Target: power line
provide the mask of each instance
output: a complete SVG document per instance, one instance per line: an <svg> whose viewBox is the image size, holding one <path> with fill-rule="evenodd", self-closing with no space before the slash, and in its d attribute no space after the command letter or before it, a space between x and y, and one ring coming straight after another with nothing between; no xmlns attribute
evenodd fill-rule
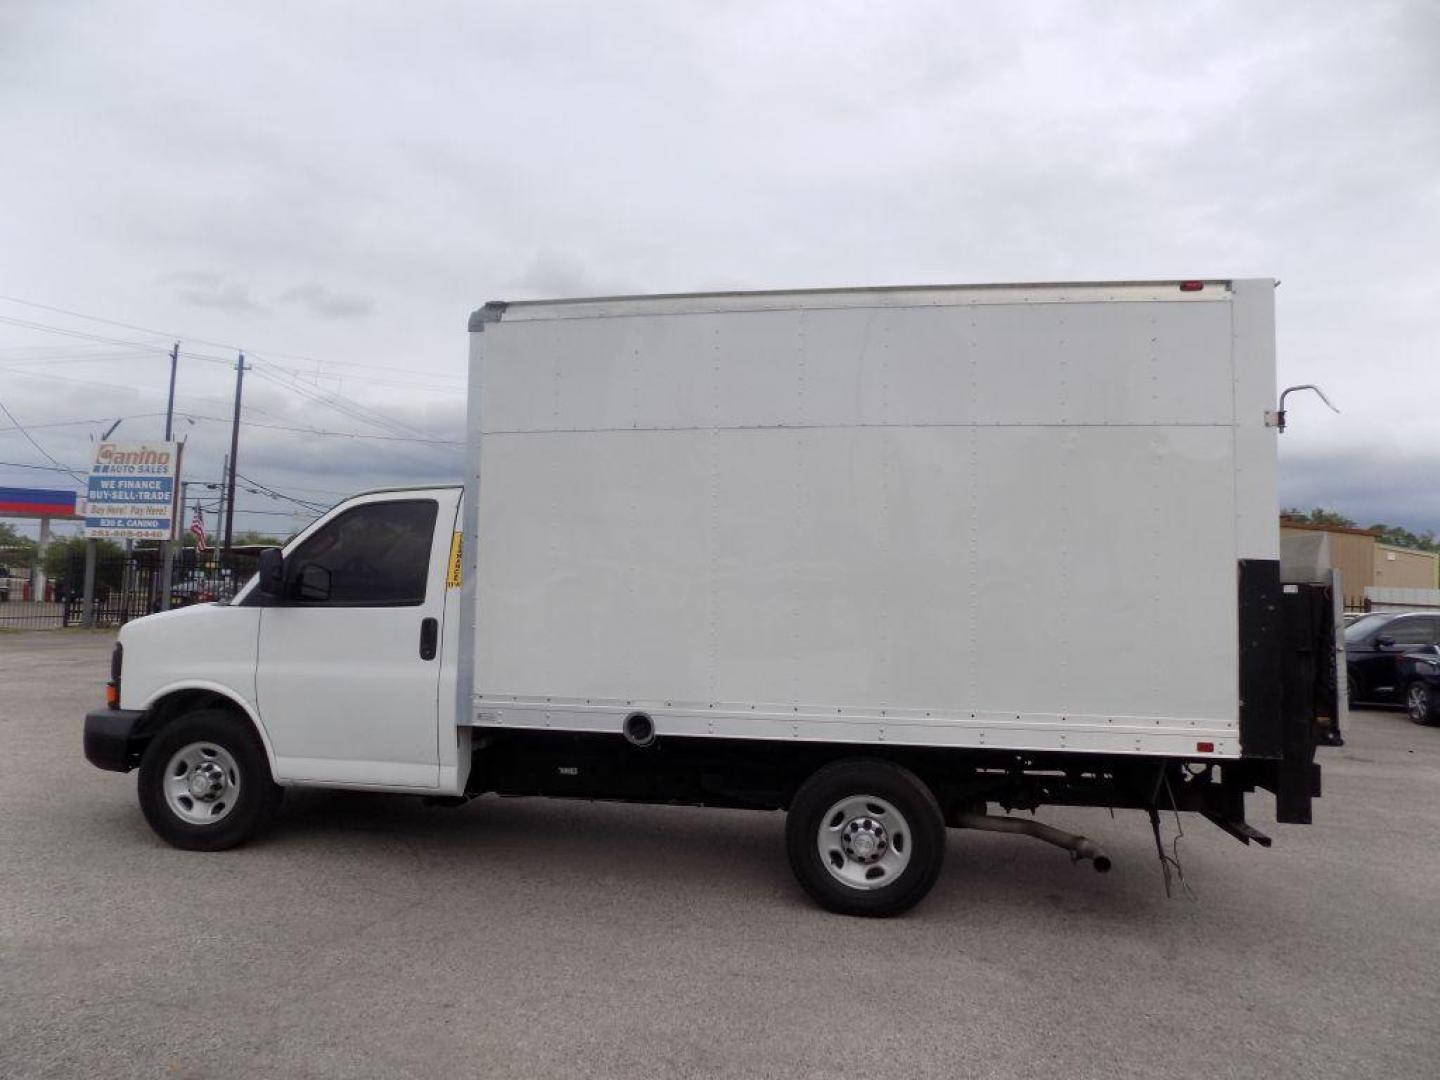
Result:
<svg viewBox="0 0 1440 1080"><path fill-rule="evenodd" d="M21 375L26 378L37 378L114 390L126 391L145 396L159 396L159 392L144 386L128 385L56 375L40 372L25 372ZM185 394L177 396L188 401L215 403L229 403L229 399L213 395L193 395ZM277 415L268 410L252 405L247 405L247 411L269 416ZM149 415L163 415L162 412ZM182 357L188 355L182 351ZM223 422L229 423L228 419Z"/></svg>
<svg viewBox="0 0 1440 1080"><path fill-rule="evenodd" d="M35 371L27 371L19 373L22 378L45 379L108 389L125 391L147 396L159 396L159 392L143 386L130 385L64 376ZM194 401L214 402L227 400L215 395L192 395L187 394L179 396Z"/></svg>
<svg viewBox="0 0 1440 1080"><path fill-rule="evenodd" d="M0 461L0 467L18 468L52 472L60 472L75 476L75 472L67 467L61 466L40 465L28 463Z"/></svg>
<svg viewBox="0 0 1440 1080"><path fill-rule="evenodd" d="M454 394L463 392L465 383L464 376L454 376L457 382L449 384L418 381L412 378L382 378L371 375L334 372L309 372L276 363L261 356L266 367L300 380L327 379L337 382L348 381L388 386L401 386L415 391L436 394ZM41 357L26 359L0 361L0 370L12 371L21 376L60 378L60 376L47 376L33 368L92 363L109 363L140 358L140 353L99 354L80 356ZM230 364L223 358L181 349L180 358L214 364ZM145 352L158 351L137 342L132 348ZM381 370L389 370L399 374L401 369L376 365L364 365ZM431 378L440 377L439 373L416 372ZM332 364L339 361L327 361Z"/></svg>
<svg viewBox="0 0 1440 1080"><path fill-rule="evenodd" d="M273 498L289 501L311 510L322 511L329 508L320 504L282 493L242 474L238 474L239 479L254 486L249 489L252 493L268 495Z"/></svg>
<svg viewBox="0 0 1440 1080"><path fill-rule="evenodd" d="M301 510L277 510L241 508L237 507L235 511L236 515L248 514L266 516L291 518L308 516L312 520L321 515L324 511L312 511L308 513Z"/></svg>
<svg viewBox="0 0 1440 1080"><path fill-rule="evenodd" d="M83 355L75 351L82 348L96 348L100 346L78 346L66 344L43 345L39 344L25 344L23 345L8 345L0 346L0 353L21 353L51 354L59 352L63 355Z"/></svg>
<svg viewBox="0 0 1440 1080"><path fill-rule="evenodd" d="M325 379L340 383L347 381L386 386L396 386L438 394L464 394L466 382L462 379L451 384L421 382L411 378L383 378L366 374L353 374L346 372L310 372L277 364L260 356L259 360L269 369L282 371L313 386L320 385L313 380ZM400 374L400 368L389 369Z"/></svg>
<svg viewBox="0 0 1440 1080"><path fill-rule="evenodd" d="M465 445L465 440L445 440L421 437L331 431L314 428L272 424L257 421L241 420L241 426L251 427L324 437L382 441L408 442L459 447ZM226 418L187 413L182 414L198 421L230 423Z"/></svg>
<svg viewBox="0 0 1440 1080"><path fill-rule="evenodd" d="M32 445L48 460L53 464L60 467L67 472L79 482L84 482L78 473L64 466L45 449L20 423L4 404L0 401L0 410Z"/></svg>
<svg viewBox="0 0 1440 1080"><path fill-rule="evenodd" d="M245 348L238 344L209 340L193 335L163 330L106 318L52 305L48 305L11 296L0 295L0 300L11 303L148 334L167 339L179 338L230 351L239 351ZM383 370L394 370L392 366L367 364L362 362L341 360L321 360L308 356L271 350L252 350L248 350L252 358L274 357L312 363L350 366ZM434 377L464 379L464 374L422 370L413 373ZM206 359L220 360L220 358L202 357Z"/></svg>
<svg viewBox="0 0 1440 1080"><path fill-rule="evenodd" d="M136 331L167 339L187 340L227 350L239 350L239 346L209 340L192 335L181 334L108 319L71 310L37 303L9 296L0 296L0 300ZM156 344L104 337L69 328L20 319L13 316L0 316L2 322L30 329L104 343L121 345L144 350L157 349ZM230 361L226 358L197 353L185 353L188 358L229 365ZM307 361L311 358L295 356L290 358ZM274 353L280 357L287 354Z"/></svg>
<svg viewBox="0 0 1440 1080"><path fill-rule="evenodd" d="M234 512L236 516L245 515L252 515L289 518L302 517L307 517L306 512L300 511L250 509L237 507ZM323 510L309 513L309 520L313 520L321 515Z"/></svg>
<svg viewBox="0 0 1440 1080"><path fill-rule="evenodd" d="M416 430L397 420L392 419L334 392L324 391L317 387L312 387L292 375L288 379L277 376L269 369L256 369L257 376L334 410L348 417L371 425L393 434L419 434Z"/></svg>
<svg viewBox="0 0 1440 1080"><path fill-rule="evenodd" d="M355 493L355 488L350 488L345 490L325 489L319 489L302 485L291 484L287 483L284 489L289 491L315 493L340 497L347 497Z"/></svg>
<svg viewBox="0 0 1440 1080"><path fill-rule="evenodd" d="M465 445L465 440L451 440L404 436L334 431L310 427L274 424L242 419L242 426L329 438L341 438L365 440L403 442L459 447ZM116 419L143 419L164 416L163 412L128 414L117 418L111 416L80 420L59 421L27 425L30 430L111 423ZM206 422L231 423L229 419L181 410L176 413L177 417ZM0 435L23 429L13 426L0 428ZM307 489L324 493L337 493L324 489ZM246 410L264 411L248 405Z"/></svg>
<svg viewBox="0 0 1440 1080"><path fill-rule="evenodd" d="M0 295L0 300L25 306L132 330L167 338L188 337L146 327L86 314L72 310L25 300L14 297ZM203 341L199 338L188 336L190 340L228 349L234 347L223 343Z"/></svg>
<svg viewBox="0 0 1440 1080"><path fill-rule="evenodd" d="M27 359L7 359L0 363L0 370L11 371L26 374L25 369L37 366L49 367L74 364L105 363L121 360L139 359L133 352L109 352L104 353L81 355L66 355L35 357Z"/></svg>
<svg viewBox="0 0 1440 1080"><path fill-rule="evenodd" d="M32 423L27 426L32 431L42 429L77 426L108 424L118 420L146 419L166 415L162 412L138 414L127 414L119 417L109 416L87 419L81 419L40 423ZM0 434L21 429L15 427L0 428Z"/></svg>
<svg viewBox="0 0 1440 1080"><path fill-rule="evenodd" d="M52 333L81 340L131 348L143 351L169 352L157 344L106 337L68 328L63 328L7 316L0 316L0 323L6 324L47 333Z"/></svg>

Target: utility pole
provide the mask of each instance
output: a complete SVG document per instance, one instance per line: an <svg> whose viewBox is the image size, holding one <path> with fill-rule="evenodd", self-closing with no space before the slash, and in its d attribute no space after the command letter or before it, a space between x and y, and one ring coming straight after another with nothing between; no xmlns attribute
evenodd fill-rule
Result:
<svg viewBox="0 0 1440 1080"><path fill-rule="evenodd" d="M173 578L174 548L174 540L168 540L161 543L160 557L161 563L160 603L161 611L170 609ZM165 420L165 442L169 443L173 436L173 410L178 363L179 342L175 341L170 354L170 369L167 405ZM178 533L183 526L184 501L182 484L181 490L180 521L172 520L172 533ZM175 505L172 498L172 519L175 513ZM177 474L176 483L180 482Z"/></svg>
<svg viewBox="0 0 1440 1080"><path fill-rule="evenodd" d="M179 341L176 341L169 355L171 360L165 429L165 442L172 441L173 429L173 410L178 360Z"/></svg>
<svg viewBox="0 0 1440 1080"><path fill-rule="evenodd" d="M238 448L243 386L243 377L246 367L243 352L238 357L236 368L237 374L232 427L231 447L228 462L227 503L224 530L223 553L229 555L232 547L236 486L236 473L238 461Z"/></svg>
<svg viewBox="0 0 1440 1080"><path fill-rule="evenodd" d="M219 489L215 531L216 541L216 558L218 558L223 544L223 527L226 516L228 479L229 473L229 458L228 453L223 459L221 478L217 489Z"/></svg>

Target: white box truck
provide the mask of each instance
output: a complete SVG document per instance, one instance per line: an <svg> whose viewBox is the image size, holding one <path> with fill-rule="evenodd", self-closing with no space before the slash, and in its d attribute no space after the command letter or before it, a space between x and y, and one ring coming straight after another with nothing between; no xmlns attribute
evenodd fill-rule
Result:
<svg viewBox="0 0 1440 1080"><path fill-rule="evenodd" d="M86 715L84 751L102 769L139 769L139 804L159 836L184 849L233 847L266 823L286 786L366 788L460 800L489 792L787 810L787 854L800 884L821 905L852 914L895 914L923 898L941 869L947 825L1031 833L1108 868L1095 843L1017 816L986 814L1068 804L1201 813L1241 840L1269 842L1245 820L1245 794L1273 791L1280 822L1307 822L1320 785L1315 746L1339 740L1334 589L1281 582L1277 512L1273 281L1209 280L798 291L487 304L471 317L467 484L367 492L342 502L277 551L233 600L150 616L124 626L115 649L108 706Z"/></svg>

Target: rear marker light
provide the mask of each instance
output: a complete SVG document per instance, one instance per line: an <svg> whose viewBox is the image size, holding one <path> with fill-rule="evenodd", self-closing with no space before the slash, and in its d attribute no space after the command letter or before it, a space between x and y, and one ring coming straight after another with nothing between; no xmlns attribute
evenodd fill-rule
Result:
<svg viewBox="0 0 1440 1080"><path fill-rule="evenodd" d="M1213 753L1215 750L1215 744L1212 742L1197 742L1197 752L1206 753Z"/></svg>
<svg viewBox="0 0 1440 1080"><path fill-rule="evenodd" d="M1184 281L1180 282L1179 287L1180 291L1185 292L1197 292L1203 290L1204 284L1202 281L1193 281Z"/></svg>

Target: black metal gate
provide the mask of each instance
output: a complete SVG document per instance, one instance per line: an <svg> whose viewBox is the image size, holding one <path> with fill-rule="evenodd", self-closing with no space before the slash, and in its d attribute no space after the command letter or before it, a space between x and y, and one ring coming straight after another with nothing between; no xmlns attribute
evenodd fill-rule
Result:
<svg viewBox="0 0 1440 1080"><path fill-rule="evenodd" d="M47 586L38 584L43 580L38 573L34 550L0 549L0 629L44 629L57 628L63 625L64 600L60 589L52 582Z"/></svg>
<svg viewBox="0 0 1440 1080"><path fill-rule="evenodd" d="M117 627L128 621L162 610L166 605L162 592L162 571L157 551L137 551L128 556L99 556L95 562L93 627ZM191 548L177 553L172 570L169 608L231 599L255 571L255 557L235 554L223 557L213 552L198 556ZM84 585L85 563L83 556L73 558L64 576L63 626L85 625Z"/></svg>
<svg viewBox="0 0 1440 1080"><path fill-rule="evenodd" d="M38 580L30 553L0 551L0 629L55 629L85 626L85 556L77 553L43 588L35 588ZM94 572L93 626L111 628L165 608L159 552L151 548L124 554L97 554ZM256 570L256 555L233 553L224 557L213 551L201 554L190 548L176 551L168 607L231 599Z"/></svg>
<svg viewBox="0 0 1440 1080"><path fill-rule="evenodd" d="M94 627L117 627L130 620L160 609L158 552L137 551L128 555L97 555L95 563L94 590ZM85 557L78 554L71 559L61 580L66 598L64 626L81 626L84 618Z"/></svg>

